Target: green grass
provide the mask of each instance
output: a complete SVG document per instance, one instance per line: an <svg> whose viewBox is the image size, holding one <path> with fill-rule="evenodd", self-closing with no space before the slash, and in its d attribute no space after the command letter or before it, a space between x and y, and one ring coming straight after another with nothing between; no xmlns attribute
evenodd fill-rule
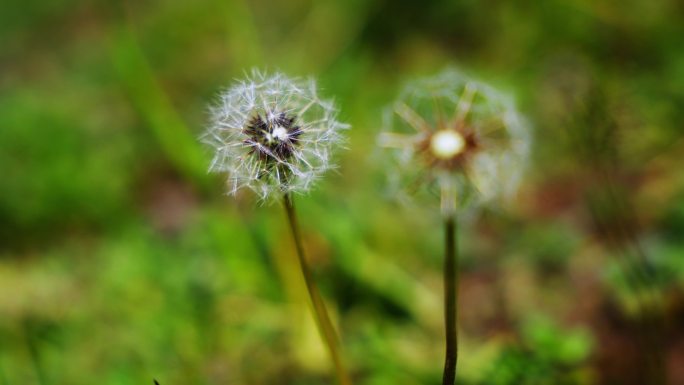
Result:
<svg viewBox="0 0 684 385"><path fill-rule="evenodd" d="M462 226L459 382L463 384L648 384L660 367L644 363L650 352L631 337L646 319L673 318L684 308L682 254L684 176L681 171L684 94L683 11L676 1L601 3L573 0L489 2L331 1L255 2L231 1L78 2L62 0L39 5L5 0L0 14L0 384L151 384L154 377L162 384L332 384L330 365L308 312L305 292L292 280L294 251L281 207L258 204L248 192L236 198L225 196L222 177L205 173L211 155L197 140L208 120L206 108L220 90L253 66L318 77L325 96L334 97L341 110L340 119L351 124L347 149L339 152L340 173L330 173L309 197L298 200L299 217L315 274L341 335L346 358L356 384L439 384L442 358L441 292L442 234L437 207L405 207L385 197L383 163L374 145L384 109L407 78L432 73L454 64L510 92L534 129L534 156L518 198L506 207L491 208ZM681 345L681 326L673 320L654 336ZM655 344L672 363L682 361L676 350ZM675 368L669 368L670 384L682 380Z"/></svg>

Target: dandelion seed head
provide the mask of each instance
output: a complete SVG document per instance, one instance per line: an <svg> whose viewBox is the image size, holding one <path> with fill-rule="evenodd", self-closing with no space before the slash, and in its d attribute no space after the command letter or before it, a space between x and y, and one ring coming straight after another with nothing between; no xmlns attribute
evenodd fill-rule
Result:
<svg viewBox="0 0 684 385"><path fill-rule="evenodd" d="M436 76L417 80L407 85L396 102L386 110L383 132L378 136L378 145L391 149L393 162L389 179L395 192L405 201L407 197L424 195L440 197L443 212L450 213L457 208L474 207L497 198L508 198L514 193L526 164L530 146L530 137L528 128L508 97L488 85L473 79L453 69L449 69Z"/></svg>
<svg viewBox="0 0 684 385"><path fill-rule="evenodd" d="M228 193L233 194L244 188L252 190L263 200L276 197L283 193L301 193L309 191L326 170L336 167L331 162L331 152L344 141L341 132L349 126L337 120L337 110L332 102L319 98L315 82L311 79L291 78L279 73L269 75L255 70L243 80L238 81L219 95L218 101L210 108L211 122L201 139L215 150L209 171L227 174Z"/></svg>

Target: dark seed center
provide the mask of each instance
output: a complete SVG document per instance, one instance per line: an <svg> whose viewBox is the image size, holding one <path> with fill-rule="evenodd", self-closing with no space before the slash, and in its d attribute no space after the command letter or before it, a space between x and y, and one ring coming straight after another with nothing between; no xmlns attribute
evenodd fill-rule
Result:
<svg viewBox="0 0 684 385"><path fill-rule="evenodd" d="M257 154L263 161L271 161L286 160L291 157L299 143L299 139L302 133L301 127L295 124L296 116L282 112L278 113L270 113L263 116L259 114L254 115L250 120L244 130L245 134L249 137L244 142L251 147L251 152Z"/></svg>

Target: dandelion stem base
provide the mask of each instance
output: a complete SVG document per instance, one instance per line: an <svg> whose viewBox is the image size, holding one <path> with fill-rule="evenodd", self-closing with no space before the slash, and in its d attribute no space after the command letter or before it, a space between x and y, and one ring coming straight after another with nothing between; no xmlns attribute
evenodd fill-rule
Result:
<svg viewBox="0 0 684 385"><path fill-rule="evenodd" d="M335 367L337 377L340 385L352 385L351 380L344 367L338 345L338 338L333 326L319 290L313 278L312 272L305 255L294 204L291 195L286 193L284 196L284 204L287 214L289 224L295 245L301 270L311 302L314 316L317 326L332 359Z"/></svg>
<svg viewBox="0 0 684 385"><path fill-rule="evenodd" d="M458 288L458 258L456 228L456 220L452 214L446 218L444 223L445 235L444 286L444 308L445 336L446 350L443 377L443 385L455 385L456 371L458 355L458 343L457 320L458 310L457 306Z"/></svg>

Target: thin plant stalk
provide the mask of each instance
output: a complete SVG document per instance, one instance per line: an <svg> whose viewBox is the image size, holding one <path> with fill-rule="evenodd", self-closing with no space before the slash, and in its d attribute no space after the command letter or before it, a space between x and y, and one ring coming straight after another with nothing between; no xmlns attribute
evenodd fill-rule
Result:
<svg viewBox="0 0 684 385"><path fill-rule="evenodd" d="M348 374L345 369L340 352L338 338L317 285L314 280L312 272L307 260L304 250L293 200L290 194L286 193L284 196L284 204L296 249L301 271L304 279L311 302L314 316L317 326L332 359L334 364L338 381L340 385L351 385L352 383Z"/></svg>
<svg viewBox="0 0 684 385"><path fill-rule="evenodd" d="M445 237L444 282L444 306L445 338L446 350L443 377L443 385L455 385L456 371L458 356L458 336L457 325L458 309L457 305L458 291L458 257L456 227L456 220L454 215L448 215L444 221Z"/></svg>

